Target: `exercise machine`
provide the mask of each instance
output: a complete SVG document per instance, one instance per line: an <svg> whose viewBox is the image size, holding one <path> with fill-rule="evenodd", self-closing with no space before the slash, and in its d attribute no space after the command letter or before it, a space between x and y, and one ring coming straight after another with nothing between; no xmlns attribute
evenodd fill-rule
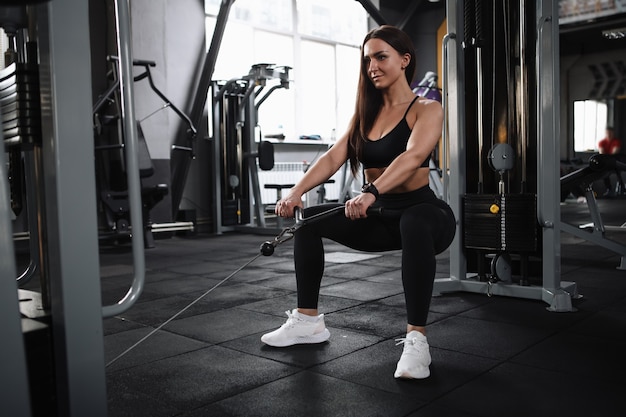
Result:
<svg viewBox="0 0 626 417"><path fill-rule="evenodd" d="M1 23L9 39L9 48L4 54L6 67L0 71L0 111L2 115L4 146L8 155L8 177L10 181L10 196L12 213L16 223L25 231L20 233L29 243L30 263L16 278L21 285L25 284L41 270L41 258L37 256L41 234L41 219L37 216L38 208L42 201L41 188L41 172L38 168L41 160L41 107L39 99L39 71L36 59L36 44L28 39L28 20L24 6L4 9ZM20 238L19 234L15 234L13 238Z"/></svg>
<svg viewBox="0 0 626 417"><path fill-rule="evenodd" d="M593 183L617 171L619 176L626 168L626 164L619 156L604 154L595 154L589 160L587 165L563 176L560 180L562 190L578 189L584 195L591 219L591 223L580 225L575 225L562 221L560 225L561 230L610 250L620 255L620 263L617 269L626 270L626 246L608 237L606 231L612 230L626 231L624 224L616 227L607 226L603 220L593 188Z"/></svg>
<svg viewBox="0 0 626 417"><path fill-rule="evenodd" d="M210 90L214 84L213 77L215 66L231 8L236 0L222 0L220 6L213 34L209 48L205 55L189 107L189 116L194 126L198 127L198 134L193 136L182 122L171 148L170 156L171 166L171 185L172 219L178 219L179 206L182 199L191 163L194 157L195 138L203 136L207 119L213 116L206 116L207 101Z"/></svg>
<svg viewBox="0 0 626 417"><path fill-rule="evenodd" d="M274 165L273 146L270 142L262 140L258 123L258 109L275 90L290 88L290 67L267 64L257 64L252 66L247 75L226 81L214 81L212 90L213 128L213 159L212 164L214 183L212 193L215 199L214 207L215 232L219 234L237 227L255 227L260 231L266 228L264 208L262 202L257 169L270 170Z"/></svg>
<svg viewBox="0 0 626 417"><path fill-rule="evenodd" d="M114 305L102 306L100 282L96 181L94 157L93 124L90 66L84 62L91 56L89 37L89 4L81 0L54 0L47 2L21 2L27 20L20 41L16 42L16 65L3 72L3 88L15 88L15 94L0 94L3 146L0 156L4 159L4 149L20 150L24 162L34 155L32 167L24 163L24 178L32 170L36 193L34 203L29 195L30 185L21 194L19 186L13 186L14 201L27 204L11 204L9 183L19 179L12 172L10 181L4 162L0 168L0 223L5 231L26 211L34 211L39 223L30 226L31 242L37 234L39 246L30 254L39 256L38 272L42 281L40 295L18 289L15 280L4 279L1 294L3 342L0 355L2 359L1 396L4 410L12 416L50 415L75 416L107 416L107 408L102 319L121 313L134 304L142 290L145 274L144 245L142 233L133 233L131 237L134 273L132 285L127 294ZM132 54L130 50L130 13L128 0L115 1L117 30L120 39L118 60L126 168L131 224L142 225L141 189L139 174L137 130L132 91ZM0 243L2 278L16 276L15 248L10 234L5 233ZM34 77L29 66L34 66L38 73ZM40 110L38 118L32 114Z"/></svg>
<svg viewBox="0 0 626 417"><path fill-rule="evenodd" d="M109 73L110 85L105 92L98 97L93 108L96 170L99 204L100 238L108 240L127 240L131 234L128 187L126 179L125 148L124 134L120 124L120 115L118 57L109 55L108 60L111 67ZM150 212L170 192L168 183L147 184L143 182L154 175L155 169L141 125L137 120L139 172L142 183L141 189L143 220L142 231L146 248L155 247L153 231L193 230L194 224L186 223L156 225L151 221ZM170 108L185 124L190 135L194 136L197 131L189 117L171 102L156 86L150 69L156 66L156 62L144 60L134 60L132 65L142 71L134 77L134 82L147 81L150 88L164 103L161 109Z"/></svg>
<svg viewBox="0 0 626 417"><path fill-rule="evenodd" d="M448 33L443 40L443 102L445 111L444 146L450 152L450 173L444 172L444 190L458 221L457 234L450 248L450 278L435 279L434 294L458 291L541 300L547 303L550 311L573 311L572 299L578 297L576 283L561 281L560 262L559 134L558 29L558 2L551 0L534 2L522 1L517 4L473 0L464 2L447 1Z"/></svg>

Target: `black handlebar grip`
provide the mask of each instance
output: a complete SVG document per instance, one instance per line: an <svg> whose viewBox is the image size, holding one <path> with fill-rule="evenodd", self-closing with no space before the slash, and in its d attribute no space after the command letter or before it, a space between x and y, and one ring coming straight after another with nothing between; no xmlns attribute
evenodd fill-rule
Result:
<svg viewBox="0 0 626 417"><path fill-rule="evenodd" d="M370 215L374 216L381 216L384 214L384 210L383 207L370 207L366 210L366 213L369 217Z"/></svg>

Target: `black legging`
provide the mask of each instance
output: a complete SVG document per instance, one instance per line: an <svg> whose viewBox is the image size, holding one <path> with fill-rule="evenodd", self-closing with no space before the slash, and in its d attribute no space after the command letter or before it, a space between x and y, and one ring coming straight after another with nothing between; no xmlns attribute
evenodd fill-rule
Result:
<svg viewBox="0 0 626 417"><path fill-rule="evenodd" d="M436 198L429 185L408 193L381 195L375 205L384 207L390 216L369 216L363 219L351 220L341 212L320 219L299 229L295 234L294 252L299 308L317 309L319 292L324 269L324 252L322 238L327 238L351 248L364 251L375 252L402 249L402 279L406 303L408 324L423 327L426 323L436 269L436 255L444 251L451 243L455 234L456 224L453 212L445 202ZM304 218L336 207L340 204L325 204L304 209Z"/></svg>

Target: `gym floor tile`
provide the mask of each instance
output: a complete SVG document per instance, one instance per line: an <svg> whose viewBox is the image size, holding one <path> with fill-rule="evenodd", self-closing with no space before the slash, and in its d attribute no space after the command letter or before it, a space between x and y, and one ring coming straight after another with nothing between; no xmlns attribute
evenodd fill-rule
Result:
<svg viewBox="0 0 626 417"><path fill-rule="evenodd" d="M395 284L386 284L361 280L352 280L332 285L324 286L319 293L324 295L354 299L364 301L371 301L402 293L402 286Z"/></svg>
<svg viewBox="0 0 626 417"><path fill-rule="evenodd" d="M108 397L108 417L167 417L180 415L181 410L174 408L166 402L152 396L137 391L131 386L119 384L115 382L109 376L107 385Z"/></svg>
<svg viewBox="0 0 626 417"><path fill-rule="evenodd" d="M375 282L379 283L396 285L401 287L402 285L401 271L398 269L394 269L392 270L378 273L374 275L366 276L359 277L359 279L367 281Z"/></svg>
<svg viewBox="0 0 626 417"><path fill-rule="evenodd" d="M542 329L507 323L472 319L458 316L454 316L434 323L428 327L428 339L431 347L438 347L478 356L500 360L506 360L548 337L553 332Z"/></svg>
<svg viewBox="0 0 626 417"><path fill-rule="evenodd" d="M154 333L143 342L131 350L127 351L153 331L153 329L148 327L144 327L106 336L104 339L105 355L105 361L107 365L107 371L115 371L157 361L166 358L197 350L208 346L208 344L203 342L186 337L161 330Z"/></svg>
<svg viewBox="0 0 626 417"><path fill-rule="evenodd" d="M258 268L246 268L236 273L222 285L229 285L246 282L251 283L280 276L289 275L293 278L293 270L290 274L284 272L278 273L274 270ZM226 273L223 271L206 273L204 276L211 278L222 280L231 275L234 270L234 266L232 271Z"/></svg>
<svg viewBox="0 0 626 417"><path fill-rule="evenodd" d="M246 309L280 317L284 321L286 317L285 311L291 311L297 304L297 298L295 292L290 294L256 302L241 305L239 308ZM319 305L320 313L328 315L333 312L343 310L363 303L362 301L337 297L320 295L319 300Z"/></svg>
<svg viewBox="0 0 626 417"><path fill-rule="evenodd" d="M455 291L432 298L428 320L428 336L433 360L430 378L420 381L399 381L392 376L402 350L393 339L404 335L406 317L400 272L400 251L384 252L380 257L347 263L328 263L318 304L332 335L328 343L281 348L266 347L260 340L262 334L285 323L285 312L297 306L291 242L281 245L272 256L258 256L260 244L269 238L240 232L217 236L157 239L155 248L146 251L146 286L137 303L127 312L103 321L106 361L111 360L186 307L183 313L106 368L110 417L287 416L343 417L348 416L465 417L621 416L626 368L626 271L618 270L619 256L576 237L562 234L561 280L576 282L583 297L572 301L576 312L558 313L546 311L546 302ZM125 294L133 280L132 257L128 247L105 248L101 254L103 302L115 302ZM437 256L437 278L449 276L449 252ZM326 240L326 251L353 253L342 246ZM236 274L206 294L209 289L243 266Z"/></svg>
<svg viewBox="0 0 626 417"><path fill-rule="evenodd" d="M432 297L430 307L430 311L449 315L455 315L469 311L481 306L494 302L494 299L483 294L479 294L457 292L453 293L447 293L437 296Z"/></svg>
<svg viewBox="0 0 626 417"><path fill-rule="evenodd" d="M300 345L281 348L277 348L264 345L260 340L262 332L227 342L220 345L232 349L302 368L308 368L352 353L383 340L379 337L344 329L335 328L328 326L331 335L329 341L321 344Z"/></svg>
<svg viewBox="0 0 626 417"><path fill-rule="evenodd" d="M395 417L403 416L422 405L419 401L383 391L371 389L358 384L324 375L304 371L230 398L218 402L210 406L183 415L187 417L213 415L218 416L294 417L347 416L372 417L376 416Z"/></svg>
<svg viewBox="0 0 626 417"><path fill-rule="evenodd" d="M505 363L480 376L436 400L432 404L443 407L450 407L472 415L486 417L529 417L552 417L557 416L580 417L595 416L599 417L620 415L623 408L623 386L614 386L605 381L573 376L565 376L561 373L513 364Z"/></svg>
<svg viewBox="0 0 626 417"><path fill-rule="evenodd" d="M393 377L397 362L402 354L402 346L397 346L395 340L385 340L381 342L353 353L312 368L311 372L317 372L368 386L380 390L397 393L410 398L414 398L424 401L431 401L474 379L476 375L486 372L498 364L495 360L473 356L442 349L432 348L431 353L432 358L431 375L427 380L398 380Z"/></svg>
<svg viewBox="0 0 626 417"><path fill-rule="evenodd" d="M589 314L581 311L571 312L568 314L562 314L551 312L547 310L547 304L540 301L530 300L503 298L497 298L488 303L461 313L460 316L475 319L521 325L553 331L571 326L585 319Z"/></svg>
<svg viewBox="0 0 626 417"><path fill-rule="evenodd" d="M623 304L618 304L589 316L570 329L570 331L589 336L593 336L613 340L617 342L626 342L626 306Z"/></svg>
<svg viewBox="0 0 626 417"><path fill-rule="evenodd" d="M176 277L172 279L145 282L144 291L154 294L157 294L163 297L166 296L189 293L195 293L199 291L206 291L219 283L219 279L210 279L203 276L187 275L183 277Z"/></svg>
<svg viewBox="0 0 626 417"><path fill-rule="evenodd" d="M406 310L403 308L390 306L374 302L363 304L337 312L326 315L326 321L327 325L344 328L388 338L406 334Z"/></svg>
<svg viewBox="0 0 626 417"><path fill-rule="evenodd" d="M187 263L180 265L167 267L166 269L169 271L195 275L200 275L209 273L224 272L227 274L231 272L233 269L231 265L226 264L218 262L197 262L193 263Z"/></svg>
<svg viewBox="0 0 626 417"><path fill-rule="evenodd" d="M105 318L103 321L103 330L104 336L135 329L145 327L138 323L127 320L117 317L112 317L110 318Z"/></svg>
<svg viewBox="0 0 626 417"><path fill-rule="evenodd" d="M254 284L270 288L277 288L287 290L294 292L296 291L296 281L293 273L274 273L271 277L260 280L254 281Z"/></svg>
<svg viewBox="0 0 626 417"><path fill-rule="evenodd" d="M388 272L394 268L390 266L373 265L369 265L359 262L360 263L338 264L328 264L325 269L324 273L324 277L331 277L353 279L361 279L366 277L370 277L378 275L382 273Z"/></svg>
<svg viewBox="0 0 626 417"><path fill-rule="evenodd" d="M444 407L431 405L428 405L408 415L407 417L483 417L474 414L470 414L463 411Z"/></svg>
<svg viewBox="0 0 626 417"><path fill-rule="evenodd" d="M276 319L266 315L236 308L231 308L171 321L162 329L197 340L206 342L216 344L246 336L256 332L273 330L276 326Z"/></svg>
<svg viewBox="0 0 626 417"><path fill-rule="evenodd" d="M578 376L587 380L608 383L626 390L626 382L623 377L626 370L626 358L623 354L626 350L626 341L617 341L612 338L591 336L571 330L553 336L512 358L511 362L552 371L556 371L564 375ZM564 350L563 346L568 346Z"/></svg>
<svg viewBox="0 0 626 417"><path fill-rule="evenodd" d="M128 389L164 402L179 410L192 410L208 404L266 384L294 373L298 369L281 363L217 346L211 346L205 348L108 374L108 381L113 393Z"/></svg>

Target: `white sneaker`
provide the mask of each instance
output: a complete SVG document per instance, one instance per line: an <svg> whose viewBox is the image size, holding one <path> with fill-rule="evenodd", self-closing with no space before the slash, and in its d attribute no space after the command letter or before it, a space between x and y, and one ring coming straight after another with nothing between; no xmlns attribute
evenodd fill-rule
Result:
<svg viewBox="0 0 626 417"><path fill-rule="evenodd" d="M261 341L268 345L275 347L284 347L299 344L313 344L325 342L329 339L330 333L325 326L323 315L322 313L316 317L311 317L311 321L306 319L310 316L301 315L295 308L293 311L286 311L288 318L286 322L278 329L262 336Z"/></svg>
<svg viewBox="0 0 626 417"><path fill-rule="evenodd" d="M422 379L427 378L430 374L429 366L431 363L431 356L429 350L429 346L425 335L417 331L410 331L405 338L396 339L397 345L404 344L403 352L397 366L394 376L395 378L412 379Z"/></svg>

